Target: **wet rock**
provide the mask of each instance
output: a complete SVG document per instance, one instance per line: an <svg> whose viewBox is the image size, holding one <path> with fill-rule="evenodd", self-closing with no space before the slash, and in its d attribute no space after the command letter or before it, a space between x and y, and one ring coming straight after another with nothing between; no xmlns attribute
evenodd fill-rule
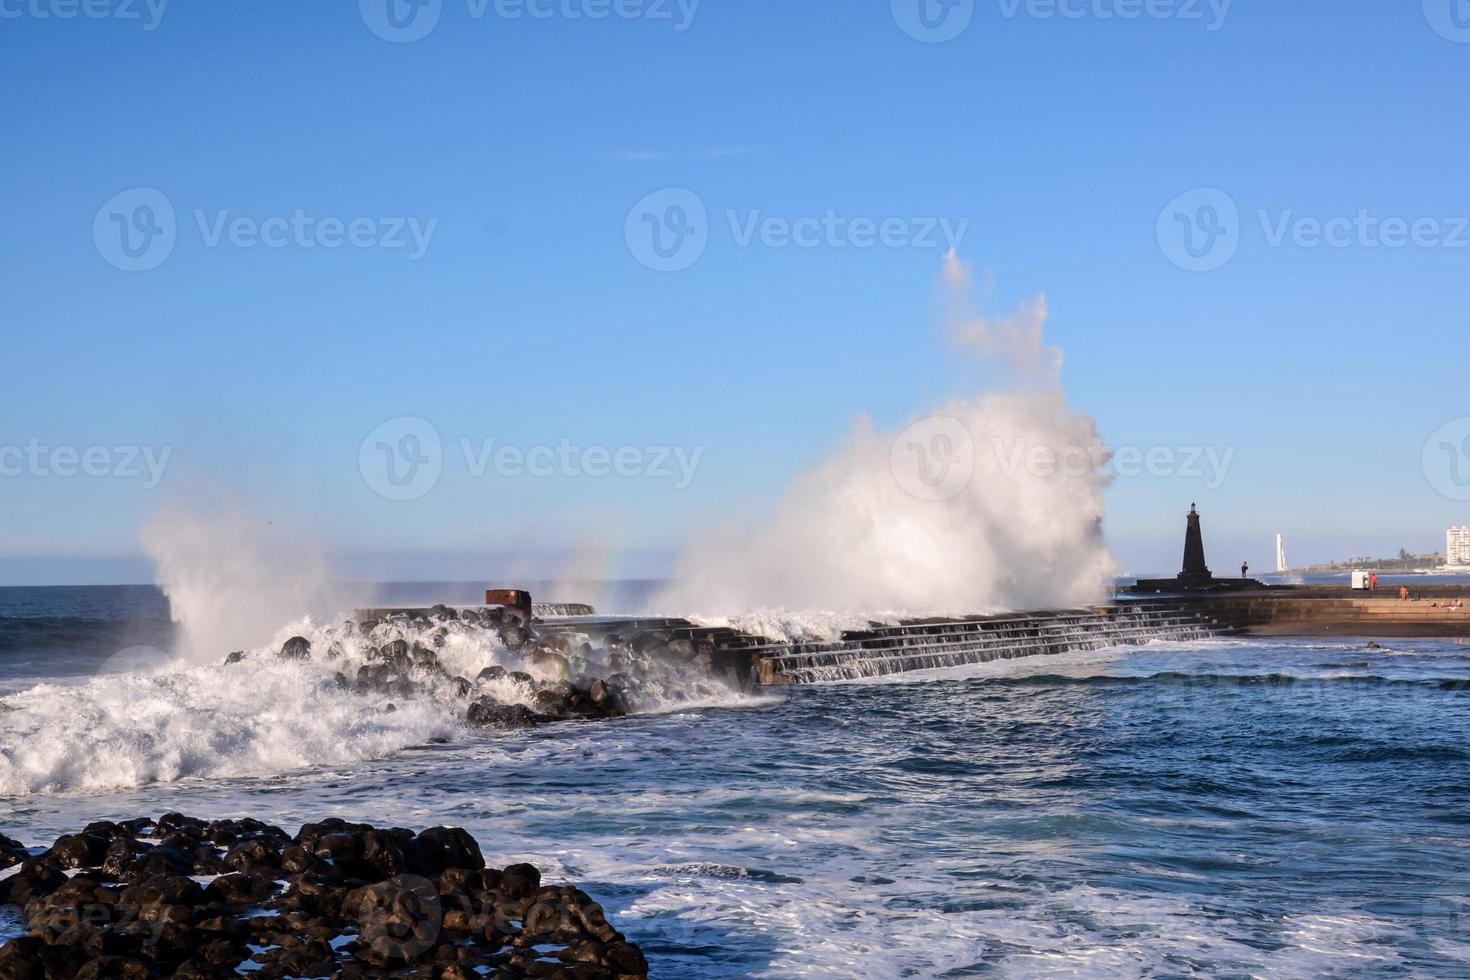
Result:
<svg viewBox="0 0 1470 980"><path fill-rule="evenodd" d="M312 647L310 641L300 636L293 636L285 642L278 655L281 659L298 661L311 659L311 651Z"/></svg>
<svg viewBox="0 0 1470 980"><path fill-rule="evenodd" d="M210 882L204 889L205 900L213 904L217 902L232 907L242 907L262 901L270 896L275 890L273 881L258 875L242 872L220 875Z"/></svg>
<svg viewBox="0 0 1470 980"><path fill-rule="evenodd" d="M423 831L413 839L412 850L416 873L427 876L438 876L451 869L463 869L477 871L485 867L485 862L477 842L462 828L431 827Z"/></svg>
<svg viewBox="0 0 1470 980"><path fill-rule="evenodd" d="M110 842L101 865L101 873L116 878L121 878L142 858L154 848L141 842L124 837L120 837Z"/></svg>
<svg viewBox="0 0 1470 980"><path fill-rule="evenodd" d="M12 904L24 907L32 899L46 895L58 888L67 881L67 876L55 866L36 859L27 859L21 863L19 872L0 882L0 904Z"/></svg>
<svg viewBox="0 0 1470 980"><path fill-rule="evenodd" d="M560 680L564 680L570 677L572 673L569 662L565 656L552 650L540 648L531 650L527 659L544 675Z"/></svg>
<svg viewBox="0 0 1470 980"><path fill-rule="evenodd" d="M487 868L477 842L461 829L437 827L418 833L330 819L304 825L294 837L254 820L201 822L172 813L155 825L146 821L92 825L57 850L58 856L90 853L92 836L108 842L102 861L135 866L161 852L199 851L194 860L251 869L225 873L203 888L187 874L160 874L132 884L117 884L99 868L81 867L69 880L54 864L30 859L5 885L10 893L19 881L26 893L23 912L29 934L0 946L0 978L140 977L228 978L240 967L262 978L321 976L343 977L508 978L553 977L624 980L647 976L645 958L607 920L600 905L576 887L545 887L534 865ZM270 875L291 874L283 889ZM274 863L283 866L263 873L252 870Z"/></svg>
<svg viewBox="0 0 1470 980"><path fill-rule="evenodd" d="M63 870L81 868L100 864L107 852L111 840L104 835L84 833L60 837L41 857L44 860Z"/></svg>
<svg viewBox="0 0 1470 980"><path fill-rule="evenodd" d="M0 869L8 868L20 863L28 857L28 853L22 844L0 833Z"/></svg>
<svg viewBox="0 0 1470 980"><path fill-rule="evenodd" d="M22 980L68 980L78 975L88 962L88 953L80 947L72 945L65 946L51 945L39 936L27 936L12 940L0 948L0 977Z"/></svg>
<svg viewBox="0 0 1470 980"><path fill-rule="evenodd" d="M281 859L280 851L265 840L251 839L240 843L230 849L224 858L224 862L234 869L243 871L261 867L272 868L279 867Z"/></svg>
<svg viewBox="0 0 1470 980"><path fill-rule="evenodd" d="M533 699L536 710L543 714L558 718L565 718L572 714L572 706L570 702L570 695L553 687L537 691Z"/></svg>
<svg viewBox="0 0 1470 980"><path fill-rule="evenodd" d="M134 858L119 874L119 878L128 882L144 881L158 875L183 875L200 872L199 859L192 848L188 849L161 843ZM214 873L206 870L201 873Z"/></svg>
<svg viewBox="0 0 1470 980"><path fill-rule="evenodd" d="M503 704L490 697L481 697L470 704L465 720L472 726L482 728L514 729L531 727L540 721L536 714L524 705L516 704Z"/></svg>
<svg viewBox="0 0 1470 980"><path fill-rule="evenodd" d="M143 960L121 956L102 956L87 963L75 974L76 980L102 980L106 978L113 980L148 980L150 973L148 966Z"/></svg>
<svg viewBox="0 0 1470 980"><path fill-rule="evenodd" d="M498 889L505 897L513 900L529 897L541 887L541 876L539 870L530 864L523 863L506 867L500 874Z"/></svg>
<svg viewBox="0 0 1470 980"><path fill-rule="evenodd" d="M477 682L482 682L502 680L508 676L505 667L498 665L491 665L481 670L477 676Z"/></svg>
<svg viewBox="0 0 1470 980"><path fill-rule="evenodd" d="M380 656L384 663L400 670L408 670L412 665L412 659L410 655L411 648L407 641L400 639L389 643L380 650Z"/></svg>
<svg viewBox="0 0 1470 980"><path fill-rule="evenodd" d="M280 863L281 869L290 874L300 874L323 866L323 863L303 847L294 844L281 851Z"/></svg>
<svg viewBox="0 0 1470 980"><path fill-rule="evenodd" d="M224 662L225 665L231 665L240 663L245 659L245 655L244 651L237 651L229 653Z"/></svg>

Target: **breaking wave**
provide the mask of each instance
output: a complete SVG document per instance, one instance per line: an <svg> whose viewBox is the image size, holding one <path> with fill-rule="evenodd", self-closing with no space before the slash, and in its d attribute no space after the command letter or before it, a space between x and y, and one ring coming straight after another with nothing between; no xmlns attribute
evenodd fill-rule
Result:
<svg viewBox="0 0 1470 980"><path fill-rule="evenodd" d="M640 653L573 642L565 656L536 648L510 649L497 631L462 621L434 622L403 619L364 630L345 620L322 626L305 619L278 632L272 643L234 657L237 662L195 666L150 647L133 647L106 660L95 675L79 682L47 682L6 697L0 709L0 796L97 791L198 777L231 778L382 758L414 745L482 736L465 722L467 699L482 696L534 708L537 694L548 686L617 674L623 680L628 711L636 713L746 703L742 695L691 664L664 658L657 651ZM393 684L365 688L352 680L376 663L378 649L396 641L413 650L433 650L435 669L407 671ZM299 635L311 643L311 659L289 660L277 654L286 640Z"/></svg>

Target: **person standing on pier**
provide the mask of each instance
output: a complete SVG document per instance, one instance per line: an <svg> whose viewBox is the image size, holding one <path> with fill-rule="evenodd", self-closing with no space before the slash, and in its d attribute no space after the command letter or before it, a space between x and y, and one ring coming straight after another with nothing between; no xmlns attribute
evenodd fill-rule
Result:
<svg viewBox="0 0 1470 980"><path fill-rule="evenodd" d="M1242 579L1248 578L1248 562L1243 562L1241 569L1241 575Z"/></svg>

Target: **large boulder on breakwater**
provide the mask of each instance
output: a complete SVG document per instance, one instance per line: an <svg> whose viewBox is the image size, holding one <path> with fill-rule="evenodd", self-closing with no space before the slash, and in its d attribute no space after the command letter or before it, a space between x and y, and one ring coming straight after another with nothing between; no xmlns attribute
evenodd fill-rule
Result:
<svg viewBox="0 0 1470 980"><path fill-rule="evenodd" d="M307 660L311 659L312 646L310 641L304 637L298 636L293 636L285 642L278 654L281 659L290 660Z"/></svg>
<svg viewBox="0 0 1470 980"><path fill-rule="evenodd" d="M473 978L567 977L582 980L635 980L649 973L644 954L608 921L600 904L575 886L546 886L534 865L489 867L475 839L463 829L436 827L417 833L400 828L378 828L334 818L304 825L295 835L254 820L203 821L174 813L154 820L94 824L60 839L0 884L0 901L20 905L29 934L0 945L0 980L12 978L161 977L231 978L245 972L265 980L299 976ZM0 836L0 848L20 848L19 843ZM155 860L162 851L172 856L160 866Z"/></svg>
<svg viewBox="0 0 1470 980"><path fill-rule="evenodd" d="M530 727L548 719L540 717L525 705L501 703L490 697L486 696L473 701L468 708L466 720L470 725L479 728L513 729Z"/></svg>

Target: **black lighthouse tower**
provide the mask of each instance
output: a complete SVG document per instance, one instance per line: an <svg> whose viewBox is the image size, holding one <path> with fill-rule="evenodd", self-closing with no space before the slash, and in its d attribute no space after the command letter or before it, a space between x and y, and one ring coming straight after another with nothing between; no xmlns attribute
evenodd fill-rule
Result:
<svg viewBox="0 0 1470 980"><path fill-rule="evenodd" d="M1186 531L1182 572L1179 576L1179 583L1184 587L1208 587L1213 581L1213 576L1206 563L1200 518L1196 507L1193 503L1186 519Z"/></svg>
<svg viewBox="0 0 1470 980"><path fill-rule="evenodd" d="M1182 570L1175 578L1161 579L1141 579L1128 591L1134 593L1167 593L1228 591L1248 589L1265 589L1265 585L1258 580L1246 578L1217 579L1213 575L1206 562L1200 514L1193 503L1186 519L1186 527Z"/></svg>

